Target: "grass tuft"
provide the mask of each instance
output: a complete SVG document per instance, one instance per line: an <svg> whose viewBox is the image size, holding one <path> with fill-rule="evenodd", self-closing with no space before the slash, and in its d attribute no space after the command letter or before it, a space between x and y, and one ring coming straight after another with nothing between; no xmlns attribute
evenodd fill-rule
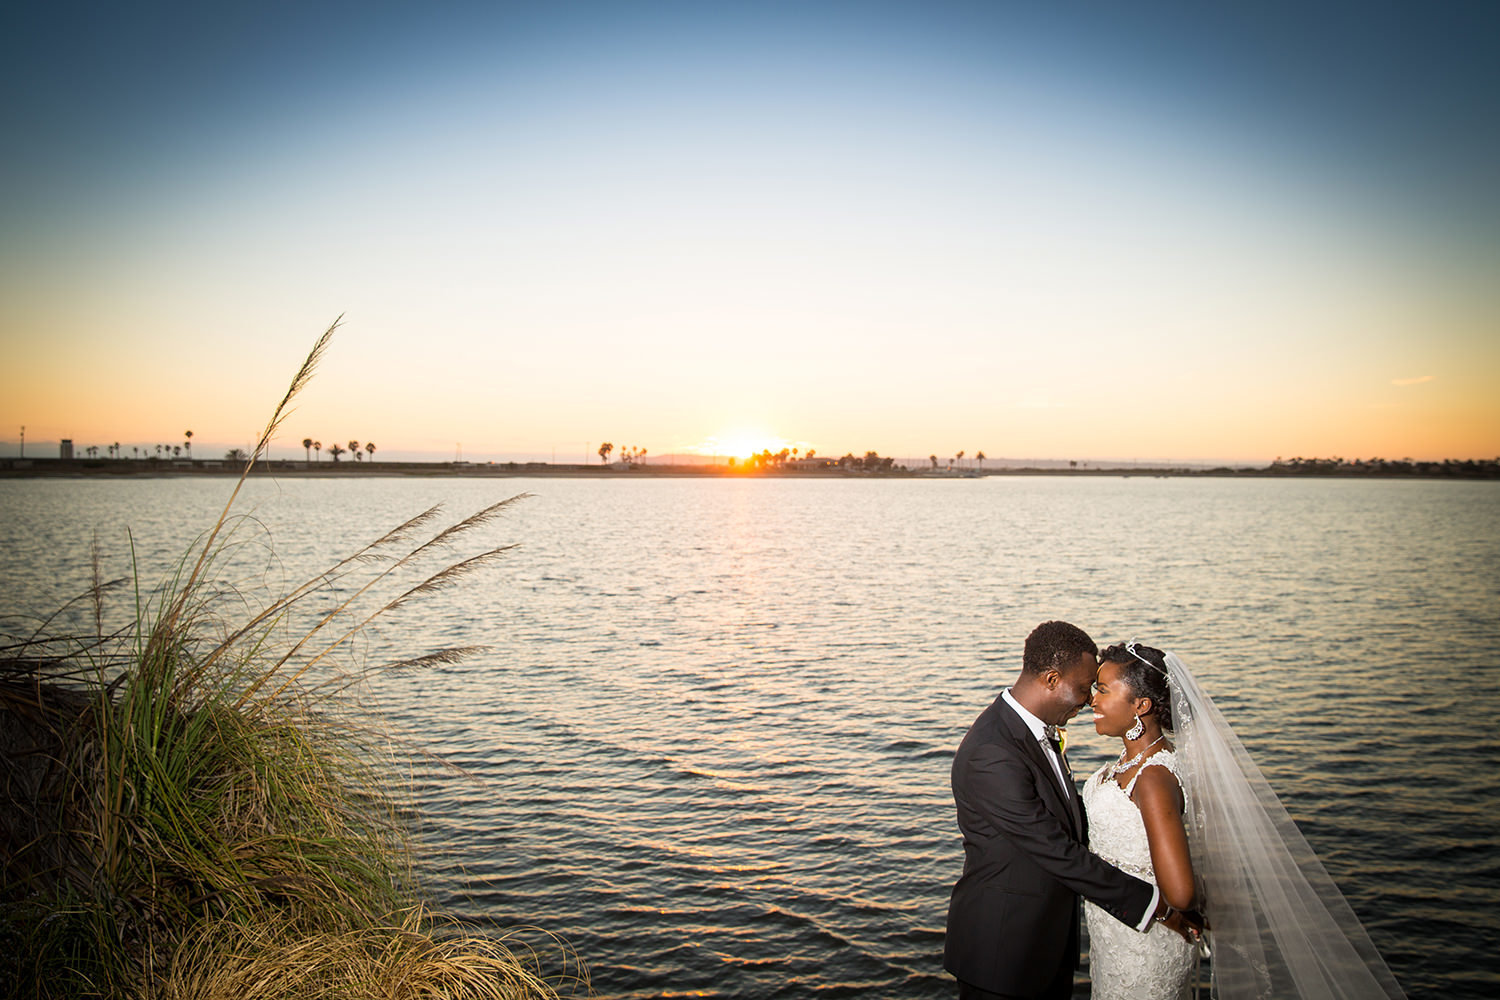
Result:
<svg viewBox="0 0 1500 1000"><path fill-rule="evenodd" d="M423 564L520 499L503 500L416 542L441 511L426 510L282 595L256 602L225 581L249 518L233 512L240 488L326 348L337 322L321 336L299 370L215 524L187 551L162 585L104 580L94 544L92 586L69 605L81 608L92 633L57 635L57 622L79 618L61 610L20 635L0 638L0 986L16 997L235 998L529 998L588 992L587 976L559 943L563 971L547 980L536 952L441 920L423 906L405 819L411 814L392 740L342 696L375 671L410 670L461 661L479 647L440 648L362 670L343 663L353 640L372 622L428 592L458 584L511 548L495 548L434 568ZM107 633L105 599L132 583L134 605L128 626Z"/></svg>
<svg viewBox="0 0 1500 1000"><path fill-rule="evenodd" d="M161 995L164 1000L326 1000L472 997L478 1000L523 1000L551 990L552 986L527 971L537 960L523 944L512 948L505 938L478 936L438 925L418 907L401 914L398 921L388 926L306 933L295 927L266 923L247 931L236 924L222 929L211 927L183 942ZM224 948L225 937L239 937L239 948Z"/></svg>

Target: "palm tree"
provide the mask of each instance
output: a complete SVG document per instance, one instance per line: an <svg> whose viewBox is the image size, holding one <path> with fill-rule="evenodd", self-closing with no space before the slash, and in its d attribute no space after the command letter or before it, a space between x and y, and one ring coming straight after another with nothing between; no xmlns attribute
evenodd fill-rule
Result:
<svg viewBox="0 0 1500 1000"><path fill-rule="evenodd" d="M961 450L956 454L956 458L961 469L962 467L962 460L965 454L965 450Z"/></svg>
<svg viewBox="0 0 1500 1000"><path fill-rule="evenodd" d="M345 451L342 447L336 443L330 445L329 450L333 460L336 464L339 460L339 456Z"/></svg>
<svg viewBox="0 0 1500 1000"><path fill-rule="evenodd" d="M191 458L191 439L194 433L190 430L184 431L185 441L184 446L187 452L189 458Z"/></svg>
<svg viewBox="0 0 1500 1000"><path fill-rule="evenodd" d="M174 457L181 457L182 447L183 446L173 445L172 450Z"/></svg>
<svg viewBox="0 0 1500 1000"><path fill-rule="evenodd" d="M321 451L322 447L321 441L316 440L312 442L312 448L321 455Z"/></svg>
<svg viewBox="0 0 1500 1000"><path fill-rule="evenodd" d="M312 438L304 438L302 443L305 450L305 460L309 462L311 461L311 450L313 443Z"/></svg>
<svg viewBox="0 0 1500 1000"><path fill-rule="evenodd" d="M372 442L366 442L364 448L369 457L370 460L373 461L373 455L376 449L376 445Z"/></svg>
<svg viewBox="0 0 1500 1000"><path fill-rule="evenodd" d="M981 450L976 453L976 459L978 462L981 472L983 467L983 462L986 458L985 452Z"/></svg>
<svg viewBox="0 0 1500 1000"><path fill-rule="evenodd" d="M602 463L607 464L609 456L614 449L614 445L609 442L605 442L599 447L598 452Z"/></svg>
<svg viewBox="0 0 1500 1000"><path fill-rule="evenodd" d="M361 456L360 443L356 440L351 439L348 443L348 448L357 462Z"/></svg>
<svg viewBox="0 0 1500 1000"><path fill-rule="evenodd" d="M938 459L935 454L931 454L929 457L933 470L937 470L938 466Z"/></svg>

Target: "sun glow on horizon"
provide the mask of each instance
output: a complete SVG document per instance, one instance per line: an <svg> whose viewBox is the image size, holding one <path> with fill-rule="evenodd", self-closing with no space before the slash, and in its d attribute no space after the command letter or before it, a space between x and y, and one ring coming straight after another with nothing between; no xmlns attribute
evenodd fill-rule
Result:
<svg viewBox="0 0 1500 1000"><path fill-rule="evenodd" d="M737 429L720 435L711 436L699 444L688 446L684 450L690 453L711 457L716 456L743 459L768 450L774 454L786 449L805 450L805 443L789 441L778 436L753 429Z"/></svg>

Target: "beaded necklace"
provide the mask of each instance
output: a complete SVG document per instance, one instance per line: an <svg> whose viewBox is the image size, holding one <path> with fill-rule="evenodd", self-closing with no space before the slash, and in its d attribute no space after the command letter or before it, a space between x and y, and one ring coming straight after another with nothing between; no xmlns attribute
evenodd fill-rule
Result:
<svg viewBox="0 0 1500 1000"><path fill-rule="evenodd" d="M1166 737L1164 732L1133 757L1125 761L1125 751L1122 751L1119 759L1106 765L1104 779L1110 779L1117 775L1128 771L1140 763L1154 746L1162 741Z"/></svg>

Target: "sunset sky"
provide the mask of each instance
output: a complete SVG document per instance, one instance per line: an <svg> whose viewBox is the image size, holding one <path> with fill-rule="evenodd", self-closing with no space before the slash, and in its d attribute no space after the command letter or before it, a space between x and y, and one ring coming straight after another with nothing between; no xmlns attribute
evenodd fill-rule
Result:
<svg viewBox="0 0 1500 1000"><path fill-rule="evenodd" d="M1496 458L1500 447L1500 5L1492 2L1289 4L1099 3L299 3L11 4L0 18L0 359L0 454L53 455L60 437L84 446L178 444L189 427L200 458L252 440L316 336L341 313L345 324L272 453L301 454L300 439L377 441L380 457L581 460L604 440L664 454L769 444L898 455L1266 461L1278 456Z"/></svg>

